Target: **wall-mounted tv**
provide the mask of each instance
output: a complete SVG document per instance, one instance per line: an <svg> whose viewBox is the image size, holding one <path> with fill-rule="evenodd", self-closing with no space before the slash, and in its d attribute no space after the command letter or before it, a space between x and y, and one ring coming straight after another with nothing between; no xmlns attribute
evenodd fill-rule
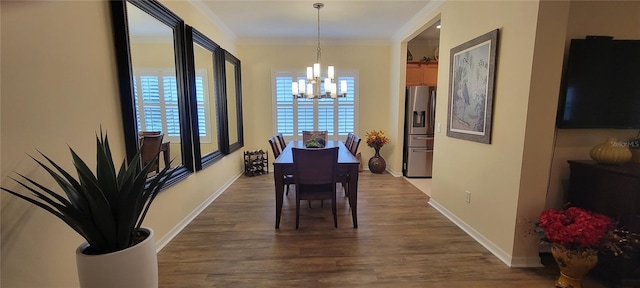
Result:
<svg viewBox="0 0 640 288"><path fill-rule="evenodd" d="M572 39L569 53L564 72L558 111L557 128L614 128L619 129L632 128L636 129L640 128L640 40L615 40L610 37L596 37L590 36L585 39Z"/></svg>

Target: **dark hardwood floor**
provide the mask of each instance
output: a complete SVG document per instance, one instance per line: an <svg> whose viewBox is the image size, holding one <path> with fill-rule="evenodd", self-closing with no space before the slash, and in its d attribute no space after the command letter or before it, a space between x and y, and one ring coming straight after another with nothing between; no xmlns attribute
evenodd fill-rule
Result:
<svg viewBox="0 0 640 288"><path fill-rule="evenodd" d="M338 229L333 227L330 203L326 200L322 209L319 201L312 202L312 209L305 202L301 208L300 230L295 230L295 192L291 191L285 199L280 230L274 229L275 204L272 174L253 177L241 177L176 237L158 254L160 287L432 287L553 287L558 272L554 263L547 262L545 268L510 268L429 205L427 196L401 177L397 178L387 174L373 174L366 171L361 173L359 184L358 207L359 229L352 228L349 206L340 187L338 194ZM598 288L607 286L589 278L584 284L583 288Z"/></svg>

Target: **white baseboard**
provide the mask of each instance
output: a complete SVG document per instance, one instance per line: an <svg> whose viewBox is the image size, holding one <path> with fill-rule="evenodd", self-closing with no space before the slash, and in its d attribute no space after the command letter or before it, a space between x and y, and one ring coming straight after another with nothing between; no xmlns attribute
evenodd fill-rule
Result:
<svg viewBox="0 0 640 288"><path fill-rule="evenodd" d="M534 268L543 267L545 266L541 264L541 260L539 256L534 256L536 257L512 257L511 260L511 265L509 265L509 267L516 268Z"/></svg>
<svg viewBox="0 0 640 288"><path fill-rule="evenodd" d="M227 189L233 183L241 176L243 175L244 171L240 171L240 172L229 180L214 193L209 197L188 215L177 225L166 234L156 243L157 253L159 252L174 238L192 221L205 209Z"/></svg>
<svg viewBox="0 0 640 288"><path fill-rule="evenodd" d="M403 176L402 173L399 173L391 169L387 168L384 170L386 171L390 174L395 177L401 177ZM363 171L370 171L369 167L367 166L363 166Z"/></svg>
<svg viewBox="0 0 640 288"><path fill-rule="evenodd" d="M513 257L492 242L455 215L445 208L432 198L431 197L428 203L435 209L441 213L442 215L446 217L493 254L495 256L508 266L521 268L528 267L544 267L541 263L540 257Z"/></svg>
<svg viewBox="0 0 640 288"><path fill-rule="evenodd" d="M389 169L386 169L392 176L397 177L401 177L403 176L401 171L399 174L398 172L388 168Z"/></svg>

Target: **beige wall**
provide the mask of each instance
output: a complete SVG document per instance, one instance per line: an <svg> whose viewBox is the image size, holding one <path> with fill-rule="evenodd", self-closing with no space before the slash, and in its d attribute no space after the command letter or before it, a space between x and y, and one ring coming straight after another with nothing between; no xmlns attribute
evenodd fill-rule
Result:
<svg viewBox="0 0 640 288"><path fill-rule="evenodd" d="M114 155L124 155L124 149L119 107L115 63L108 6L106 2L12 2L2 1L1 6L1 53L2 75L1 100L2 104L1 119L2 144L1 183L3 187L17 188L8 178L15 170L54 185L25 154L36 155L36 148L70 169L71 163L67 145L72 147L92 165L95 143L94 136L101 126L108 132ZM74 250L83 240L70 228L49 214L2 193L1 195L2 287L77 287Z"/></svg>
<svg viewBox="0 0 640 288"><path fill-rule="evenodd" d="M445 135L448 102L438 100L435 123L442 123L442 133L436 133L432 193L433 200L442 206L497 247L497 254L512 256L514 234L522 172L528 164L523 161L527 121L529 105L537 19L538 15L538 1L448 1L443 4L441 18L440 59L450 59L450 49L467 41L495 29L500 29L497 51L497 59L491 145L451 138ZM447 98L449 82L449 65L439 65L438 94L440 100ZM471 203L465 203L465 191L471 191Z"/></svg>
<svg viewBox="0 0 640 288"><path fill-rule="evenodd" d="M539 251L539 239L532 236L533 223L535 223L545 203L553 149L555 119L557 109L558 93L560 86L566 28L569 9L569 2L555 1L541 1L539 6L533 60L528 105L520 185L517 205L516 226L515 236L513 240L512 266L526 266L537 262L537 255Z"/></svg>
<svg viewBox="0 0 640 288"><path fill-rule="evenodd" d="M315 62L315 46L307 45L238 45L239 55L243 62L242 71L245 131L245 145L248 150L254 150L261 149L270 151L267 140L270 136L275 135L275 120L272 115L273 104L272 99L272 71L283 70L304 72L305 67ZM387 133L391 128L389 122L391 117L388 109L390 68L389 61L389 46L358 46L342 45L338 46L322 45L322 66L334 65L338 76L341 70L357 70L359 81L357 87L359 98L358 116L359 128L354 132L364 138L365 132L372 130L383 130ZM390 144L383 147L380 153L386 158L391 157L390 152L397 147L402 148L402 140L393 138ZM363 139L360 145L359 149L365 162L373 155L373 149L367 146Z"/></svg>
<svg viewBox="0 0 640 288"><path fill-rule="evenodd" d="M439 88L436 121L442 124L442 133L436 134L433 188L433 199L493 244L513 262L530 257L533 250L527 245L517 244L524 224L542 210L548 181L547 207L557 206L567 177L566 159L586 159L589 148L610 136L627 137L632 131L602 130L558 130L553 150L553 126L557 96L561 41L593 34L613 35L617 38L640 38L639 2L572 2L568 10L565 3L525 1L447 1L417 21L403 42L385 46L323 45L323 64L335 64L337 69L358 70L360 106L358 111L359 129L355 132L363 136L366 131L383 129L391 138L391 143L381 150L389 169L397 175L401 173L406 41L438 19L442 19L440 59L449 59L449 49L489 31L500 27L492 144L488 145L446 137L447 94L449 66L439 64ZM15 2L1 1L1 127L0 150L2 187L16 188L7 178L14 170L43 181L48 179L25 154L39 150L70 168L67 144L91 161L94 150L94 134L101 126L108 131L115 158L125 157L109 9L107 2ZM2 287L77 287L74 250L83 240L63 223L43 212L3 193L1 197ZM226 35L186 1L161 1L193 26L242 60L245 133L245 150L268 149L266 139L273 134L271 71L275 69L300 69L315 61L315 46L235 45L234 39ZM155 229L157 242L166 242L197 209L242 170L242 152L238 151L161 193L144 223ZM363 142L360 147L365 163L374 152ZM471 205L464 202L464 190L472 191ZM550 180L547 174L553 158Z"/></svg>
<svg viewBox="0 0 640 288"><path fill-rule="evenodd" d="M418 42L418 43L409 42L407 45L408 50L410 51L413 57L413 61L421 61L422 57L427 57L431 59L431 61L435 61L435 51L438 46L430 43L422 43Z"/></svg>
<svg viewBox="0 0 640 288"><path fill-rule="evenodd" d="M1 1L1 61L2 65L1 86L1 186L11 188L17 188L8 178L14 170L41 181L54 185L24 153L35 154L37 149L50 156L66 168L72 168L67 145L72 147L93 166L95 140L94 136L101 126L108 132L113 155L116 160L124 158L124 144L117 85L114 44L112 38L110 9L107 1L70 2L66 1L20 2ZM2 287L78 287L75 264L75 249L84 240L56 218L7 194L1 193L1 271ZM192 213L203 203L242 171L242 152L238 151L162 192L157 198L144 223L156 231L156 242L166 242ZM226 36L186 1L162 1L174 12L222 46L235 53L234 41Z"/></svg>
<svg viewBox="0 0 640 288"><path fill-rule="evenodd" d="M486 145L446 137L443 132L436 135L433 185L432 190L433 200L456 218L483 242L493 247L493 252L511 266L533 266L537 255L536 239L529 234L540 212L545 207L558 207L562 205L568 174L567 159L588 159L588 150L608 137L628 138L638 132L634 130L555 130L555 120L563 60L571 38L582 38L587 35L612 35L620 39L638 39L640 26L640 3L636 1L612 3L608 1L521 1L514 2L472 1L459 2L454 1L443 4L440 59L450 59L449 50L469 39L495 28L500 28L494 111L492 145ZM439 88L448 85L448 65L439 65ZM447 104L439 100L437 108L437 122L446 123ZM468 189L472 194L470 205L464 202L464 193ZM447 92L440 88L439 99L445 98ZM486 15L481 22L473 15Z"/></svg>
<svg viewBox="0 0 640 288"><path fill-rule="evenodd" d="M570 39L577 38L583 38L588 35L607 35L612 36L616 39L640 39L640 1L572 1L570 8L569 21L567 27L565 54L568 53ZM567 160L590 160L589 152L592 147L603 142L610 137L615 137L621 140L625 140L637 135L638 130L630 129L558 129L555 141L553 163L551 167L551 175L546 204L547 207L561 207L566 200L569 177L569 168ZM597 61L597 56L594 56L594 61Z"/></svg>

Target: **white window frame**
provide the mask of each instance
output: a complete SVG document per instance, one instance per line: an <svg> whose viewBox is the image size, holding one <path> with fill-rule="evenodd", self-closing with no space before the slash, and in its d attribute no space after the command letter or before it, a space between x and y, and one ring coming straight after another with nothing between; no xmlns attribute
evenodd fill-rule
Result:
<svg viewBox="0 0 640 288"><path fill-rule="evenodd" d="M340 105L340 98L335 100L331 99L323 100L326 101L331 101L331 105L325 105L317 99L310 100L304 99L294 100L292 104L294 116L293 127L294 135L285 135L288 139L295 140L302 140L302 135L298 126L297 115L299 104L299 100L306 101L313 101L312 105L314 116L314 130L318 130L318 108L324 106L333 106L333 119L334 126L333 133L329 132L328 139L333 140L344 140L348 133L339 134L338 120L338 107L346 105ZM290 77L293 79L300 79L306 76L306 71L298 70L272 70L272 110L273 124L272 129L274 134L278 133L278 126L277 111L278 107L277 98L277 86L276 79L279 77ZM353 91L347 92L354 95L353 110L353 131L348 132L358 132L359 122L359 74L357 70L340 70L336 75L336 79L340 79L340 77L353 77L354 80ZM291 100L294 97L289 93Z"/></svg>
<svg viewBox="0 0 640 288"><path fill-rule="evenodd" d="M159 107L162 119L162 130L164 134L164 139L176 143L180 143L180 135L168 135L166 107L168 106L175 106L178 110L179 114L179 98L177 104L167 104L165 100L165 96L163 88L162 78L168 76L176 77L174 71L170 69L154 69L146 68L144 69L135 69L133 74L135 78L136 91L135 95L136 99L136 114L138 129L144 131L140 128L144 120L144 104L142 100L141 86L142 84L140 80L142 76L153 76L158 78L158 83L160 91L158 107ZM210 143L212 130L210 126L206 124L210 122L210 97L203 97L203 104L197 104L197 108L203 108L205 113L205 136L200 135L200 139L201 143ZM202 77L203 81L203 94L208 96L208 79L206 69L199 69L195 72L197 77ZM182 129L182 127L177 128Z"/></svg>
<svg viewBox="0 0 640 288"><path fill-rule="evenodd" d="M206 134L204 136L198 132L199 133L200 143L212 143L212 137L211 117L211 112L210 103L216 99L215 91L209 91L209 87L207 71L206 69L196 69L196 78L202 78L203 104L198 104L196 98L196 116L197 114L197 109L204 109L204 123L198 123L200 128L204 124ZM197 95L197 88L196 93Z"/></svg>

